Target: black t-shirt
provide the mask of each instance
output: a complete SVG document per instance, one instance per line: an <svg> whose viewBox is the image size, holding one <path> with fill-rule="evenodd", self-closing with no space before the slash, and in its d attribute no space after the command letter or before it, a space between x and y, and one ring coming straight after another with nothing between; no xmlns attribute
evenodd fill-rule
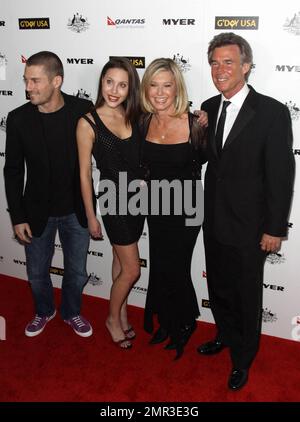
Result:
<svg viewBox="0 0 300 422"><path fill-rule="evenodd" d="M64 106L60 109L52 113L40 113L42 120L44 131L44 135L48 152L50 172L50 187L44 187L50 189L49 195L50 201L49 212L49 216L57 217L71 214L74 210L73 177L73 171L70 166L70 160L68 156L68 144L70 141L68 138L67 116L66 107Z"/></svg>

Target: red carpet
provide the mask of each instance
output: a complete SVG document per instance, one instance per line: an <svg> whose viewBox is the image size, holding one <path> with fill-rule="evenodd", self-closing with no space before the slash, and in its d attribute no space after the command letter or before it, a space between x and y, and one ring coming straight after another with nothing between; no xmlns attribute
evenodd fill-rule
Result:
<svg viewBox="0 0 300 422"><path fill-rule="evenodd" d="M300 401L300 343L263 335L259 353L251 370L248 384L241 391L231 392L227 389L227 378L231 368L227 349L218 355L209 357L199 356L195 349L200 343L209 339L214 335L214 325L205 323L198 323L198 327L186 348L185 355L178 361L173 361L174 351L165 351L161 345L152 346L148 345L149 337L142 329L143 310L135 307L129 307L130 320L136 329L137 337L131 350L121 350L113 344L104 326L104 322L108 308L108 301L84 295L82 314L91 321L95 334L89 338L80 338L61 320L59 314L47 326L45 331L35 338L27 338L24 334L25 325L32 317L32 304L30 291L27 282L0 275L0 315L6 319L6 340L0 340L0 402L46 402L50 401L85 402L258 402L262 401L275 402ZM56 290L56 299L59 304L60 291Z"/></svg>

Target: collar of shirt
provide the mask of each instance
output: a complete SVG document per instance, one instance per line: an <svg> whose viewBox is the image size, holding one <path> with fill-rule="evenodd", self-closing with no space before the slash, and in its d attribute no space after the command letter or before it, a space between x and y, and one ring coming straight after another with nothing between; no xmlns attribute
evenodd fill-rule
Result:
<svg viewBox="0 0 300 422"><path fill-rule="evenodd" d="M241 90L234 95L234 96L229 99L231 103L228 107L228 111L233 108L234 109L240 109L250 90L247 84L245 83ZM223 96L223 93L221 97L221 102L219 110L219 114L221 112L223 101L227 101L229 100L228 99Z"/></svg>
<svg viewBox="0 0 300 422"><path fill-rule="evenodd" d="M223 138L223 145L230 131L239 112L250 90L247 84L244 84L244 85L241 90L232 97L230 99L231 104L227 107L226 112L226 118L224 127ZM222 109L223 101L227 101L229 100L222 95L218 114L218 120Z"/></svg>

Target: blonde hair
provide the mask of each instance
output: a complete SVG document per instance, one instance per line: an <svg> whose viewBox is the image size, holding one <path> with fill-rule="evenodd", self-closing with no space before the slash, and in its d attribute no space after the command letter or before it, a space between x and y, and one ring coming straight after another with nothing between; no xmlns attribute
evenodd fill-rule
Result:
<svg viewBox="0 0 300 422"><path fill-rule="evenodd" d="M174 117L178 117L189 110L189 105L187 91L185 83L181 72L178 66L172 59L168 58L159 58L152 61L147 67L142 79L140 92L141 102L141 107L143 112L150 113L154 113L155 111L148 97L148 89L151 83L151 81L159 72L164 71L170 71L173 75L175 80L177 93L174 106L175 110Z"/></svg>

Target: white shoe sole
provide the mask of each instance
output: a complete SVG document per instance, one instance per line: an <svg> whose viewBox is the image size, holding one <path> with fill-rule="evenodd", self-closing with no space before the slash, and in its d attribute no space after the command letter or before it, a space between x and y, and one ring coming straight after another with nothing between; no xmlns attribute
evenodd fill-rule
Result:
<svg viewBox="0 0 300 422"><path fill-rule="evenodd" d="M51 315L46 323L40 330L34 332L28 331L27 331L26 327L25 330L25 335L28 337L34 337L40 334L45 328L48 322L52 320L55 317L56 313L56 309L52 315Z"/></svg>

